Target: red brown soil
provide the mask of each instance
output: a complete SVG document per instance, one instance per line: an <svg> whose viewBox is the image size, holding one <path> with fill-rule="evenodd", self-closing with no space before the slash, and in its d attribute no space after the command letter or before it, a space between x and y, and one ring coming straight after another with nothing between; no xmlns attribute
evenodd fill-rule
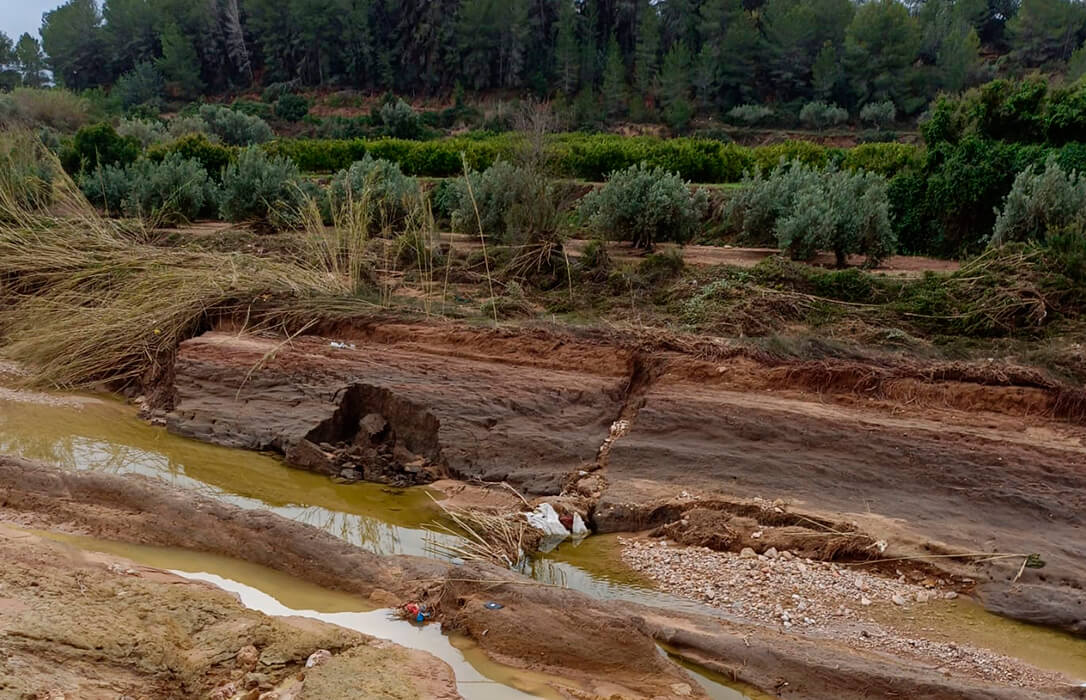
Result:
<svg viewBox="0 0 1086 700"><path fill-rule="evenodd" d="M654 642L665 642L684 656L786 698L827 699L891 697L992 699L1071 697L1071 691L1012 689L956 677L828 640L814 641L713 617L668 613L642 606L597 602L571 590L539 585L516 574L480 563L456 567L411 557L382 557L363 551L321 530L265 512L249 511L137 477L63 471L28 461L0 457L0 521L16 521L35 527L82 533L122 541L181 547L217 553L266 566L329 588L354 593L388 604L390 598L430 593L445 625L468 634L494 659L578 680L595 696L640 698L685 696L704 697L689 677L659 654ZM484 609L484 600L497 600L506 606L499 612ZM570 689L571 697L585 697L584 692Z"/></svg>
<svg viewBox="0 0 1086 700"><path fill-rule="evenodd" d="M1047 566L1018 573L1021 558L967 567L964 561L937 560L957 574L977 579L982 597L992 610L1085 633L1086 540L1080 536L1086 506L1086 449L1080 413L1062 414L1063 389L1028 371L988 365L878 366L851 365L849 371L828 371L823 364L767 365L720 345L592 334L577 336L540 330L485 330L439 324L374 323L325 327L326 336L300 336L289 342L216 331L184 343L178 353L170 428L184 435L238 447L285 450L337 410L344 391L353 385L376 387L397 398L403 430L419 422L415 410L436 428L435 460L450 477L508 483L531 495L556 495L569 486L589 503L596 528L610 532L662 525L698 500L729 503L780 500L804 517L851 524L869 540L886 540L894 556L955 552L1039 553ZM597 469L597 454L615 419L629 418L630 432L610 445L606 467L579 484L577 472ZM354 350L331 347L332 339L355 344ZM633 380L649 363L648 381ZM698 498L673 500L683 490Z"/></svg>

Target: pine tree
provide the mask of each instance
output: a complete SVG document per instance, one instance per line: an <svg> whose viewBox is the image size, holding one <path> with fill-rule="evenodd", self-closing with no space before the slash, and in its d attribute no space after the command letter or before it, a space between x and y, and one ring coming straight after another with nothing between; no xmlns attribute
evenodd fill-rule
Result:
<svg viewBox="0 0 1086 700"><path fill-rule="evenodd" d="M844 72L841 66L837 50L828 40L823 45L817 56L813 65L812 76L812 87L814 95L818 100L833 102L844 76Z"/></svg>
<svg viewBox="0 0 1086 700"><path fill-rule="evenodd" d="M575 94L578 86L580 56L577 37L577 14L572 0L559 0L558 25L555 51L556 65L560 91L569 97Z"/></svg>
<svg viewBox="0 0 1086 700"><path fill-rule="evenodd" d="M616 37L612 34L608 44L604 74L601 90L605 109L608 116L617 116L625 111L627 98L626 69Z"/></svg>
<svg viewBox="0 0 1086 700"><path fill-rule="evenodd" d="M162 56L155 61L155 66L166 80L171 91L182 98L191 98L200 94L204 87L200 74L199 58L190 40L183 35L176 24L169 24L161 34Z"/></svg>
<svg viewBox="0 0 1086 700"><path fill-rule="evenodd" d="M694 110L690 100L690 84L689 77L691 65L691 54L684 41L678 41L665 56L661 71L661 96L663 104L665 121L675 130L682 131L688 126Z"/></svg>
<svg viewBox="0 0 1086 700"><path fill-rule="evenodd" d="M642 99L650 97L653 91L658 69L658 54L660 46L660 20L656 7L648 0L642 0L638 15L639 19L638 34L635 53L635 67L636 87Z"/></svg>
<svg viewBox="0 0 1086 700"><path fill-rule="evenodd" d="M47 81L44 58L39 42L28 33L24 33L20 38L15 47L15 60L24 87L38 88L43 87Z"/></svg>
<svg viewBox="0 0 1086 700"><path fill-rule="evenodd" d="M21 77L18 71L14 46L11 39L4 33L0 31L0 91L10 91L19 85L21 81Z"/></svg>

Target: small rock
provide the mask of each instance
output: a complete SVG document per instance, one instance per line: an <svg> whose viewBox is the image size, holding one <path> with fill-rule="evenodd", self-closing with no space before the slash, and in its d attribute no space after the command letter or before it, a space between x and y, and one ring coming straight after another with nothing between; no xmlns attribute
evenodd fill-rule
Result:
<svg viewBox="0 0 1086 700"><path fill-rule="evenodd" d="M754 551L751 547L744 547L741 551L739 556L743 559L756 559L758 555Z"/></svg>
<svg viewBox="0 0 1086 700"><path fill-rule="evenodd" d="M771 547L765 551L764 554L767 558L772 559L776 559L779 555L778 551L775 547Z"/></svg>
<svg viewBox="0 0 1086 700"><path fill-rule="evenodd" d="M754 539L759 539L763 536L763 531L759 530L759 531L754 532L751 534L751 538Z"/></svg>
<svg viewBox="0 0 1086 700"><path fill-rule="evenodd" d="M683 683L676 683L669 686L675 696L690 696L692 693L692 688L689 684Z"/></svg>
<svg viewBox="0 0 1086 700"><path fill-rule="evenodd" d="M864 596L861 596L860 600L860 604L863 606L870 606L873 602L868 598Z"/></svg>
<svg viewBox="0 0 1086 700"><path fill-rule="evenodd" d="M236 667L249 671L253 670L256 666L259 660L259 651L252 645L247 645L239 650L235 657Z"/></svg>
<svg viewBox="0 0 1086 700"><path fill-rule="evenodd" d="M930 600L931 594L928 590L916 591L915 598L918 603L926 603Z"/></svg>
<svg viewBox="0 0 1086 700"><path fill-rule="evenodd" d="M333 657L330 651L323 649L319 649L309 656L304 667L308 669L318 666Z"/></svg>
<svg viewBox="0 0 1086 700"><path fill-rule="evenodd" d="M953 600L957 598L958 597L958 593L954 591L949 591L943 596L947 600Z"/></svg>
<svg viewBox="0 0 1086 700"><path fill-rule="evenodd" d="M895 605L904 606L906 603L906 599L899 594L892 594L891 600Z"/></svg>

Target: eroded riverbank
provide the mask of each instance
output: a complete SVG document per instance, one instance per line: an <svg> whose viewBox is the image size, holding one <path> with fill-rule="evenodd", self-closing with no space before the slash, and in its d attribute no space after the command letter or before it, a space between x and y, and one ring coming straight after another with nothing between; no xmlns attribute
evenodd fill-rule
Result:
<svg viewBox="0 0 1086 700"><path fill-rule="evenodd" d="M108 402L100 403L93 399L82 406L52 407L68 411L63 420L48 420L44 413L31 411L26 413L6 412L0 415L8 428L16 426L22 431L23 443L7 443L12 449L20 444L24 450L32 446L28 436L51 432L41 427L47 424L58 425L58 433L42 441L37 456L52 456L61 460L71 459L73 464L86 459L82 468L93 467L101 469L165 474L178 485L201 483L206 494L208 488L220 496L257 509L262 502L259 493L265 481L270 484L270 494L279 493L282 500L271 505L287 516L314 513L313 508L328 513L311 521L325 525L332 533L338 531L372 548L388 547L388 551L405 550L420 542L424 551L426 534L419 529L416 536L409 533L424 519L434 518L436 512L421 508L430 499L411 490L395 496L400 491L367 484L335 484L322 477L284 468L277 460L250 453L241 453L179 439L135 420L129 408ZM536 568L553 576L555 567L575 575L554 577L598 595L666 604L669 600L651 592L630 572L616 569L614 553L605 549L586 556L574 550L565 558L582 564L575 568L564 560L561 550L555 559L538 563ZM848 682L819 686L803 685L800 678L793 676L792 690L784 687L782 695L796 694L800 697L849 697ZM327 504L353 504L354 514L339 512L352 518L362 518L364 512L381 514L374 520L384 525L341 528L342 519L327 516L337 512ZM680 625L666 615L664 620L646 620L654 639L682 642L682 635L675 636ZM220 463L221 469L212 468L211 473L219 473L220 483L203 482L193 477L192 470ZM869 663L881 663L883 678L896 678L889 687L909 685L898 676L904 672L872 659ZM207 548L210 541L194 532L176 544L186 547ZM754 637L755 643L774 644L784 653L793 646L791 641L774 634L771 640ZM736 677L755 679L762 673L755 662L753 669L747 663L737 667ZM173 450L162 448L175 442L181 449L197 451L186 458L163 458ZM839 659L851 653L846 647L824 649L828 669L835 656ZM108 447L118 441L113 430L120 427L120 434L128 434L133 443L119 449ZM748 632L728 631L719 628L714 635L718 640L737 634L740 641ZM486 627L474 627L470 619L463 623L468 634L480 635ZM354 533L371 531L385 527L383 536L365 538ZM718 648L717 665L725 668L729 654ZM690 614L703 609L699 604L689 603L679 607ZM583 551L587 553L605 539L591 538ZM311 491L325 506L308 505ZM131 525L141 518L129 516L129 530L123 537L132 538ZM698 650L687 648L682 651L693 659L698 657ZM315 573L303 566L296 570L308 578ZM325 580L339 586L342 582L324 572ZM971 696L967 686L952 685L966 696ZM594 575L591 562L600 562L602 571ZM260 466L252 470L245 465L251 457ZM1050 688L1043 693L1065 694L1060 688ZM766 667L763 683L770 682L770 669ZM492 655L501 645L494 645L488 648ZM262 546L258 538L251 545L258 549ZM419 494L421 499L415 503L410 500ZM33 510L14 510L25 515ZM64 518L54 521L54 525L65 522ZM401 525L391 525L389 521L399 521ZM230 484L234 486L232 490L223 487ZM304 482L299 487L296 477ZM51 443L51 447L44 449L45 443ZM94 418L100 408L103 413ZM123 534L119 527L114 533Z"/></svg>

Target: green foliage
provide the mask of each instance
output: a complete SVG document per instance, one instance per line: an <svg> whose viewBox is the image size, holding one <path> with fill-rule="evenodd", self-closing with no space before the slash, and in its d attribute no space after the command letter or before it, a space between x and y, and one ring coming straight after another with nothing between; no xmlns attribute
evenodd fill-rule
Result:
<svg viewBox="0 0 1086 700"><path fill-rule="evenodd" d="M259 147L249 147L241 150L236 161L229 164L223 174L222 183L221 216L231 222L253 221L274 229L288 228L298 222L302 196L301 179L297 166L287 159L267 155Z"/></svg>
<svg viewBox="0 0 1086 700"><path fill-rule="evenodd" d="M262 92L261 97L262 101L268 104L274 104L282 97L286 95L291 94L297 89L297 81L284 81L282 82L274 82L267 85Z"/></svg>
<svg viewBox="0 0 1086 700"><path fill-rule="evenodd" d="M871 102L863 106L860 112L860 120L877 128L882 128L894 122L897 115L897 111L893 102L888 100L877 102Z"/></svg>
<svg viewBox="0 0 1086 700"><path fill-rule="evenodd" d="M309 102L304 96L291 93L287 93L278 98L275 104L275 115L281 119L292 122L297 122L303 119L309 112L310 107Z"/></svg>
<svg viewBox="0 0 1086 700"><path fill-rule="evenodd" d="M375 159L368 154L360 160L352 164L349 169L341 170L333 179L328 191L328 198L333 217L339 212L362 205L372 230L385 230L403 223L413 207L417 205L421 193L418 182L413 178L404 175L397 164L381 159Z"/></svg>
<svg viewBox="0 0 1086 700"><path fill-rule="evenodd" d="M71 144L62 151L61 160L66 171L74 175L82 170L94 169L101 165L119 164L123 166L135 161L140 153L140 144L134 137L121 137L112 126L104 123L83 127L77 131Z"/></svg>
<svg viewBox="0 0 1086 700"><path fill-rule="evenodd" d="M236 150L210 141L206 135L190 133L175 140L149 147L145 155L149 160L160 162L174 154L178 155L184 159L197 161L213 179L220 179L224 170L234 159Z"/></svg>
<svg viewBox="0 0 1086 700"><path fill-rule="evenodd" d="M211 105L203 105L199 111L199 116L207 125L208 131L228 145L239 146L247 146L264 143L271 140L274 135L271 129L266 122L258 117L250 116L226 107Z"/></svg>
<svg viewBox="0 0 1086 700"><path fill-rule="evenodd" d="M164 90L164 81L161 74L151 62L142 62L120 77L112 89L119 98L122 106L126 109L144 105L159 106Z"/></svg>
<svg viewBox="0 0 1086 700"><path fill-rule="evenodd" d="M828 161L828 150L823 146L812 142L791 140L775 144L759 147L754 150L754 165L765 171L770 171L782 162L798 161L810 166L821 167L826 165Z"/></svg>
<svg viewBox="0 0 1086 700"><path fill-rule="evenodd" d="M458 232L482 234L495 242L510 245L523 245L552 239L559 226L557 193L551 182L530 169L515 166L504 160L499 160L482 172L471 172L467 177L456 180L445 195L453 229Z"/></svg>
<svg viewBox="0 0 1086 700"><path fill-rule="evenodd" d="M772 109L764 105L750 104L744 104L735 107L728 111L727 116L733 122L750 126L765 123L771 119L774 113Z"/></svg>
<svg viewBox="0 0 1086 700"><path fill-rule="evenodd" d="M170 23L163 31L160 37L162 48L162 54L155 62L155 66L165 79L171 92L180 97L190 99L201 93L205 86L200 75L200 60L191 40L185 36L176 24Z"/></svg>
<svg viewBox="0 0 1086 700"><path fill-rule="evenodd" d="M385 135L395 138L404 139L418 139L424 134L418 114L403 99L387 99L377 112L378 120L384 129Z"/></svg>
<svg viewBox="0 0 1086 700"><path fill-rule="evenodd" d="M613 173L606 184L583 198L578 209L579 218L594 232L605 237L630 241L637 247L652 249L657 242L664 241L684 242L693 237L707 209L708 199L704 190L692 190L677 174L642 163Z"/></svg>
<svg viewBox="0 0 1086 700"><path fill-rule="evenodd" d="M80 177L80 187L90 200L113 213L123 212L126 216L138 217L162 223L175 224L217 213L218 189L199 162L185 159L174 152L158 162L143 158L125 167L105 166Z"/></svg>
<svg viewBox="0 0 1086 700"><path fill-rule="evenodd" d="M886 180L874 173L841 171L833 167L822 171L795 161L779 166L766 177L760 170L744 181L745 186L726 206L725 217L739 232L757 240L771 230L778 246L797 259L809 259L821 250L834 251L839 266L843 266L849 254L867 255L867 264L874 265L894 252L896 241L890 223Z"/></svg>
<svg viewBox="0 0 1086 700"><path fill-rule="evenodd" d="M848 119L847 111L835 105L819 101L806 104L800 111L799 118L807 126L821 130L831 126L835 126L845 123Z"/></svg>
<svg viewBox="0 0 1086 700"><path fill-rule="evenodd" d="M914 170L920 168L923 162L923 155L920 149L912 145L891 142L887 143L873 143L863 144L847 150L842 161L842 167L850 170L863 169L890 178L906 170Z"/></svg>
<svg viewBox="0 0 1086 700"><path fill-rule="evenodd" d="M1086 223L1086 177L1076 171L1066 171L1057 163L1055 155L1049 155L1043 170L1031 165L1018 174L996 220L991 245L1001 245L1014 241L1046 241L1050 232L1063 232L1073 227L1081 231Z"/></svg>
<svg viewBox="0 0 1086 700"><path fill-rule="evenodd" d="M139 119L121 119L116 128L118 134L123 137L131 137L137 140L143 148L162 142L167 138L166 128L162 122L158 121Z"/></svg>

